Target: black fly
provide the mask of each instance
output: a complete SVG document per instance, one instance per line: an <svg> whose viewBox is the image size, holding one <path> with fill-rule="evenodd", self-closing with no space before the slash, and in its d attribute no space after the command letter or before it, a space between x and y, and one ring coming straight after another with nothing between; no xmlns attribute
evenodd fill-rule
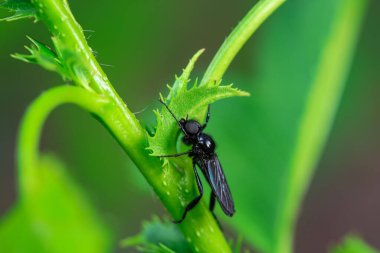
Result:
<svg viewBox="0 0 380 253"><path fill-rule="evenodd" d="M181 223L185 218L188 212L197 205L203 195L203 188L198 174L196 168L196 164L200 168L204 175L212 190L209 208L212 213L215 206L215 198L217 199L222 209L226 215L231 216L235 213L234 203L232 198L231 193L218 158L215 152L215 143L211 137L203 132L207 125L210 118L210 106L208 107L208 111L205 123L202 125L195 120L190 120L182 118L178 120L166 103L160 99L159 101L164 105L176 121L184 134L183 141L186 145L192 146L192 149L186 152L175 154L159 156L162 157L176 157L188 154L193 159L193 167L197 184L200 194L187 205L181 219L174 223Z"/></svg>

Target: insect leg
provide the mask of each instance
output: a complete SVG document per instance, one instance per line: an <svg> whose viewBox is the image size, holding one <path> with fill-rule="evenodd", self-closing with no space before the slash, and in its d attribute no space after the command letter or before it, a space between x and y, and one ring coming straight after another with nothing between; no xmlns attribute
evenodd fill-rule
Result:
<svg viewBox="0 0 380 253"><path fill-rule="evenodd" d="M223 229L219 221L214 212L215 204L215 198L216 200L214 193L211 192L210 199L209 209L211 212L220 229L223 231Z"/></svg>
<svg viewBox="0 0 380 253"><path fill-rule="evenodd" d="M195 175L198 188L199 192L200 192L199 196L198 196L194 199L186 206L185 211L182 216L180 220L173 222L178 224L180 223L184 220L188 212L198 204L203 195L203 187L199 177L198 173L196 169L196 165L194 161L193 163L193 167Z"/></svg>
<svg viewBox="0 0 380 253"><path fill-rule="evenodd" d="M210 109L211 107L209 104L208 107L205 123L202 125L202 129L205 129L207 125L211 115Z"/></svg>
<svg viewBox="0 0 380 253"><path fill-rule="evenodd" d="M212 193L211 192L210 199L209 209L212 213L214 211L215 203L215 195Z"/></svg>
<svg viewBox="0 0 380 253"><path fill-rule="evenodd" d="M192 151L191 150L189 151L188 151L176 154L162 155L156 156L159 157L177 157L188 154Z"/></svg>

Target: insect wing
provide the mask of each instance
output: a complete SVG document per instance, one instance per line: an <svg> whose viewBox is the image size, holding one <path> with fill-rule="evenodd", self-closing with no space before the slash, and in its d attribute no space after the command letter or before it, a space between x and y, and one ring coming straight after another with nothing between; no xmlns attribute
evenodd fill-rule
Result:
<svg viewBox="0 0 380 253"><path fill-rule="evenodd" d="M213 192L217 198L223 210L228 216L232 216L235 212L234 204L231 193L224 174L217 155L213 155L209 160L203 160L204 169L205 169L206 176L209 180Z"/></svg>

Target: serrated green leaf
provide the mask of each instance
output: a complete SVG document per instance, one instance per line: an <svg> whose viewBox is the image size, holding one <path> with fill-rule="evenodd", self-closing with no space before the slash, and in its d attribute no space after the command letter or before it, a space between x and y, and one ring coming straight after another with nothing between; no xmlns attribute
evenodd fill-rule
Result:
<svg viewBox="0 0 380 253"><path fill-rule="evenodd" d="M178 119L185 118L195 119L202 122L207 106L208 105L220 99L235 96L248 96L249 94L232 87L232 85L224 86L220 85L220 82L213 81L201 86L197 86L197 81L189 89L188 85L190 81L189 77L195 62L203 50L201 50L192 58L180 77L177 78L166 99L161 94L161 99L166 102L171 110ZM170 160L166 158L163 159L162 182L165 185L173 186L180 202L183 207L193 199L197 191L194 181L194 174L191 168L191 163L189 158L185 157L182 159ZM157 122L156 130L154 136L148 136L149 145L148 148L154 156L178 153L176 146L179 133L180 133L178 124L166 108L162 107L160 111L155 111Z"/></svg>
<svg viewBox="0 0 380 253"><path fill-rule="evenodd" d="M367 244L360 238L354 235L350 235L346 237L346 239L341 244L334 247L328 252L333 253L379 253L379 251L373 248Z"/></svg>
<svg viewBox="0 0 380 253"><path fill-rule="evenodd" d="M3 8L13 12L13 15L5 18L0 19L0 21L12 21L25 18L33 18L37 19L36 12L36 10L30 0L6 0L1 3L0 4L0 8Z"/></svg>
<svg viewBox="0 0 380 253"><path fill-rule="evenodd" d="M129 247L134 247L142 252L147 253L189 253L191 252L190 248L183 235L179 229L179 227L172 223L167 221L161 221L157 218L155 218L151 221L143 223L143 229L138 235L125 239L121 242L121 246L126 248Z"/></svg>
<svg viewBox="0 0 380 253"><path fill-rule="evenodd" d="M187 117L201 121L203 116L204 110L209 104L221 99L236 96L248 96L248 93L232 87L232 85L223 86L218 82L211 82L202 86L197 86L197 82L190 88L188 88L189 78L190 74L197 59L203 51L202 49L193 56L188 65L184 70L182 75L178 78L177 78L166 99L161 96L161 99L166 102L174 114L178 119ZM169 154L175 152L176 142L179 131L178 125L172 116L165 107L161 107L161 111L155 111L157 119L157 124L156 131L153 137L149 137L149 148L154 156Z"/></svg>
<svg viewBox="0 0 380 253"><path fill-rule="evenodd" d="M20 54L16 54L10 55L14 58L25 62L39 65L45 69L59 73L64 81L71 80L85 87L86 89L91 90L89 86L89 78L88 71L85 70L85 65L82 58L78 57L78 52L73 52L62 40L57 37L52 36L52 39L54 47L54 50L48 47L48 46L29 37L28 38L33 44L29 47L24 47L29 51L30 55Z"/></svg>
<svg viewBox="0 0 380 253"><path fill-rule="evenodd" d="M48 70L56 72L60 74L64 79L68 79L68 74L56 53L52 50L46 45L35 40L30 37L27 38L32 42L31 47L25 47L30 53L30 55L18 54L13 54L12 57L19 60L29 63L37 64Z"/></svg>
<svg viewBox="0 0 380 253"><path fill-rule="evenodd" d="M28 180L34 181L31 188L24 194L17 207L1 222L0 233L0 241L5 243L0 243L0 252L6 252L10 253L15 252L65 253L69 252L78 253L82 253L86 252L91 253L102 253L110 251L110 235L81 191L72 181L65 172L65 168L57 160L50 156L45 156L40 159L38 168L34 168L34 176Z"/></svg>

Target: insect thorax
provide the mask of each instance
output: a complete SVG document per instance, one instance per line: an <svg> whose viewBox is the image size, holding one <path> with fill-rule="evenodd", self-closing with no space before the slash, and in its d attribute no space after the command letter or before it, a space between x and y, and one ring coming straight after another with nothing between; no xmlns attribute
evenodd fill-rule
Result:
<svg viewBox="0 0 380 253"><path fill-rule="evenodd" d="M213 154L215 149L215 143L211 136L210 136L206 134L202 133L198 135L197 142L197 146L202 149L205 153L209 154Z"/></svg>

